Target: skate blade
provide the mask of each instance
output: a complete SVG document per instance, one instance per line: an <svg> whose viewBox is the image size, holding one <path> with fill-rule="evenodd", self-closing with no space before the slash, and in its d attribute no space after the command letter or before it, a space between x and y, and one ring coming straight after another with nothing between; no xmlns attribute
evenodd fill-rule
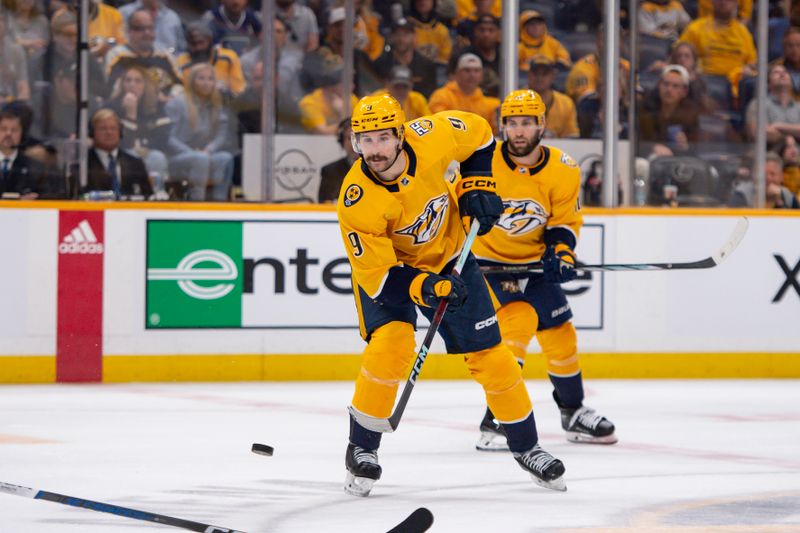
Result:
<svg viewBox="0 0 800 533"><path fill-rule="evenodd" d="M551 490L564 492L568 490L567 489L565 481L562 476L551 481L548 481L537 478L534 474L530 474L531 477L537 485Z"/></svg>
<svg viewBox="0 0 800 533"><path fill-rule="evenodd" d="M344 490L347 494L360 497L367 497L369 494L376 480L363 477L356 477L348 472L345 479Z"/></svg>
<svg viewBox="0 0 800 533"><path fill-rule="evenodd" d="M481 432L479 439L475 446L477 451L500 452L508 452L509 450L505 437L492 432Z"/></svg>
<svg viewBox="0 0 800 533"><path fill-rule="evenodd" d="M596 444L611 445L619 441L614 433L609 435L600 437L594 437L583 433L566 431L566 439L571 442L575 443Z"/></svg>

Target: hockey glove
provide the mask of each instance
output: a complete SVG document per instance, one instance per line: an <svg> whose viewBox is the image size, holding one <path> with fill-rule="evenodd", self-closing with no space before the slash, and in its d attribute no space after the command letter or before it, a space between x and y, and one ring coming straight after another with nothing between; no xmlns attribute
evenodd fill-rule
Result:
<svg viewBox="0 0 800 533"><path fill-rule="evenodd" d="M554 283L564 283L572 280L576 278L577 274L574 269L576 260L574 252L568 245L561 243L557 243L548 247L542 259L544 276L546 281Z"/></svg>
<svg viewBox="0 0 800 533"><path fill-rule="evenodd" d="M501 199L496 193L484 190L472 190L462 195L459 199L459 210L462 216L476 218L480 225L477 235L483 235L489 232L501 216L504 210L503 203Z"/></svg>
<svg viewBox="0 0 800 533"><path fill-rule="evenodd" d="M447 300L452 309L458 308L466 302L467 298L467 287L461 278L456 275L441 276L430 273L421 273L413 279L409 289L409 293L411 298L414 303L421 306L432 307L437 306L440 300Z"/></svg>

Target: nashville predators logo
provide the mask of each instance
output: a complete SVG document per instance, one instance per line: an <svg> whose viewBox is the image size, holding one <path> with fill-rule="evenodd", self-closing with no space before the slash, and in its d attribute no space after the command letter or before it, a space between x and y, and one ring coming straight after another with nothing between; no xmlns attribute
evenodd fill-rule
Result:
<svg viewBox="0 0 800 533"><path fill-rule="evenodd" d="M404 228L398 230L394 233L401 235L407 235L413 237L414 241L413 245L423 244L431 241L436 236L440 229L445 218L449 201L446 193L429 201L420 215L416 217L414 223Z"/></svg>
<svg viewBox="0 0 800 533"><path fill-rule="evenodd" d="M496 225L501 227L512 235L520 235L534 230L537 228L546 224L548 216L543 207L538 203L532 200L528 199L526 200L506 200L503 202L504 206L504 212L500 218Z"/></svg>
<svg viewBox="0 0 800 533"><path fill-rule="evenodd" d="M353 184L349 186L345 192L344 196L345 198L343 203L346 207L350 207L359 201L363 195L363 189L358 185Z"/></svg>

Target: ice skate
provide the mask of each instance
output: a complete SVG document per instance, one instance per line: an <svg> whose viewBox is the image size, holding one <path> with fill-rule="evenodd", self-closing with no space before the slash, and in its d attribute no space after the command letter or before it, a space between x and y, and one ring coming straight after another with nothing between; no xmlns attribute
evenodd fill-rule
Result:
<svg viewBox="0 0 800 533"><path fill-rule="evenodd" d="M566 491L567 489L563 476L565 472L565 468L562 462L545 451L537 444L530 450L524 453L519 454L515 453L514 457L521 467L530 474L532 478L538 485L552 490L561 491Z"/></svg>
<svg viewBox="0 0 800 533"><path fill-rule="evenodd" d="M614 433L615 429L614 425L605 417L596 413L593 409L585 406L577 408L568 408L560 407L562 428L566 431L566 437L568 441L578 443L603 444L613 444L617 442L617 438Z"/></svg>
<svg viewBox="0 0 800 533"><path fill-rule="evenodd" d="M489 408L487 407L485 415L480 425L480 434L478 442L476 444L476 449L480 451L509 451L505 434L501 426L494 417Z"/></svg>
<svg viewBox="0 0 800 533"><path fill-rule="evenodd" d="M379 480L381 476L382 470L378 462L378 458L377 451L366 450L353 444L349 444L346 453L346 465L347 471L344 487L346 493L356 496L364 497L368 496L375 481Z"/></svg>

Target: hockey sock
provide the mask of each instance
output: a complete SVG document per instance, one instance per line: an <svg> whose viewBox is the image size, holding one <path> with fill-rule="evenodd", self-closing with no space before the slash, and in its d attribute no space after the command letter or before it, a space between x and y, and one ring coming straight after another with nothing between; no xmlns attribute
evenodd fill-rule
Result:
<svg viewBox="0 0 800 533"><path fill-rule="evenodd" d="M465 359L471 376L483 386L488 406L499 421L518 421L524 419L532 410L531 402L525 384L522 379L520 367L507 347L501 343L487 350L466 354Z"/></svg>
<svg viewBox="0 0 800 533"><path fill-rule="evenodd" d="M357 423L351 416L350 421L349 441L353 444L367 450L373 451L378 449L380 445L382 433L369 430Z"/></svg>
<svg viewBox="0 0 800 533"><path fill-rule="evenodd" d="M577 375L566 377L562 377L549 375L550 380L554 387L553 395L555 400L559 407L576 408L581 406L584 396L581 373L579 371Z"/></svg>
<svg viewBox="0 0 800 533"><path fill-rule="evenodd" d="M532 411L526 418L520 421L512 423L501 423L503 429L506 435L509 448L513 453L522 453L526 452L535 446L538 442L538 433Z"/></svg>
<svg viewBox="0 0 800 533"><path fill-rule="evenodd" d="M524 362L527 349L538 327L538 316L532 306L526 302L517 301L506 304L497 311L497 315L503 342L512 352L521 366Z"/></svg>

